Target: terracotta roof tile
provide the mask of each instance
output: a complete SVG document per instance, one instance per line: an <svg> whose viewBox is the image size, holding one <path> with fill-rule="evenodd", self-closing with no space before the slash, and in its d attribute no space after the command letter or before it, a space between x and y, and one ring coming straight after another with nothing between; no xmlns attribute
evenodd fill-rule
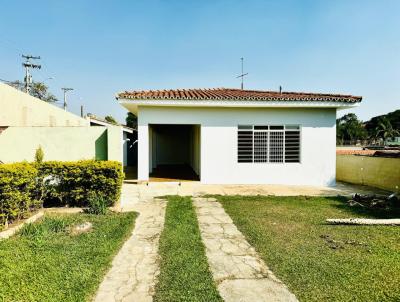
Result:
<svg viewBox="0 0 400 302"><path fill-rule="evenodd" d="M361 102L362 97L349 95L335 94L312 93L294 92L261 91L257 90L247 90L223 88L217 88L213 89L190 89L168 90L131 91L120 92L117 96L118 99L151 100L163 100L167 99L178 100L228 100L251 101L255 100L260 101L322 101L337 102L354 103Z"/></svg>

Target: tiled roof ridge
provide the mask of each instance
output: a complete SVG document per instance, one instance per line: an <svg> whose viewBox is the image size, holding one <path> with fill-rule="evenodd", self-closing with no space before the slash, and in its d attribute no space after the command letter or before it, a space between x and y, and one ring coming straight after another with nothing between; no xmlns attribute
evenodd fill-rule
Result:
<svg viewBox="0 0 400 302"><path fill-rule="evenodd" d="M253 100L268 101L272 100L283 101L293 101L297 100L302 101L334 101L355 103L361 101L363 97L344 94L320 93L294 92L284 91L280 92L276 91L269 91L227 88L204 88L202 89L179 89L136 91L125 91L117 94L117 98L151 100L233 100Z"/></svg>

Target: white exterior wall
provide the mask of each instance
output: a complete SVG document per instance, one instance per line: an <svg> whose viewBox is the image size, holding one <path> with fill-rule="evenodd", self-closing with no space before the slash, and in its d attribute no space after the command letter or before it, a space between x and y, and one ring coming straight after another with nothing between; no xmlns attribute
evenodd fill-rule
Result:
<svg viewBox="0 0 400 302"><path fill-rule="evenodd" d="M123 155L123 166L127 166L128 164L128 136L126 132L123 132L122 135L123 139L122 143Z"/></svg>
<svg viewBox="0 0 400 302"><path fill-rule="evenodd" d="M201 124L200 141L201 147L200 158L201 182L211 184L280 184L305 185L334 185L335 181L336 109L332 108L205 108L183 107L149 107L139 106L138 111L138 180L148 180L149 174L149 124ZM301 125L301 163L237 163L237 125L263 125L276 124L274 125L297 124Z"/></svg>

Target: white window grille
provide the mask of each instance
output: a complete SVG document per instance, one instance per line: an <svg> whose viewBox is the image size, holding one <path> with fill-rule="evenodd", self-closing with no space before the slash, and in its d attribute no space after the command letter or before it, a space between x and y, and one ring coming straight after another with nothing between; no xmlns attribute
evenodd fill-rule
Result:
<svg viewBox="0 0 400 302"><path fill-rule="evenodd" d="M300 125L238 125L238 163L300 163Z"/></svg>

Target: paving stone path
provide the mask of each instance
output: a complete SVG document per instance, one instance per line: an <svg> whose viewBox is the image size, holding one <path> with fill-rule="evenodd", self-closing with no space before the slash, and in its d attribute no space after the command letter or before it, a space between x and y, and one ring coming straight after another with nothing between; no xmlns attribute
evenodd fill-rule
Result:
<svg viewBox="0 0 400 302"><path fill-rule="evenodd" d="M139 217L136 220L135 227L130 238L124 244L112 262L112 266L100 286L94 301L99 302L112 302L139 301L141 302L152 301L156 279L159 272L158 249L159 238L163 228L165 212L166 201L162 199L152 199L145 201L138 201L130 205L129 210L133 210L139 213Z"/></svg>
<svg viewBox="0 0 400 302"><path fill-rule="evenodd" d="M193 199L197 214L202 238L206 248L206 252L211 271L221 296L227 302L250 302L267 301L271 302L280 301L290 302L298 301L295 297L280 280L276 278L256 252L252 246L248 243L243 235L236 227L231 219L225 212L222 206L213 198L202 198L198 197Z"/></svg>

